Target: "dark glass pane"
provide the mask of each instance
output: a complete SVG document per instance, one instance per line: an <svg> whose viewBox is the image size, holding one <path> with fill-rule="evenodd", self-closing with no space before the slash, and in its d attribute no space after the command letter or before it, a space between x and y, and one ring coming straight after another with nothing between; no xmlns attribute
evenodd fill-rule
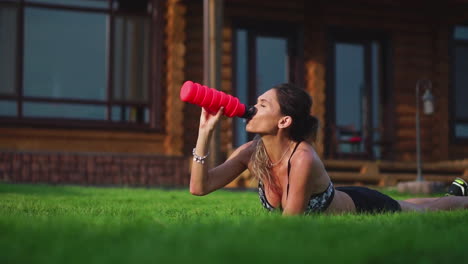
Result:
<svg viewBox="0 0 468 264"><path fill-rule="evenodd" d="M112 109L112 121L117 122L124 122L137 123L141 124L143 123L148 124L149 122L149 117L150 113L148 108L146 107L121 106L113 106Z"/></svg>
<svg viewBox="0 0 468 264"><path fill-rule="evenodd" d="M364 47L361 45L340 43L336 45L336 72L335 74L336 96L335 100L336 104L336 125L349 125L350 123L354 124L356 128L360 130L362 123L362 107L364 92ZM349 66L353 64L353 68Z"/></svg>
<svg viewBox="0 0 468 264"><path fill-rule="evenodd" d="M381 64L379 53L380 55L380 47L379 43L374 41L371 46L371 63L372 79L372 121L373 129L372 134L374 142L379 142L381 138L380 128L382 127L381 123L382 117L382 107L380 97L380 89L381 91L380 82L380 62ZM374 144L373 147L374 155L376 159L380 159L381 155L381 148L379 144Z"/></svg>
<svg viewBox="0 0 468 264"><path fill-rule="evenodd" d="M274 86L288 81L288 66L287 39L283 38L269 37L257 37L256 44L257 78L256 77L257 85L257 96L262 94Z"/></svg>
<svg viewBox="0 0 468 264"><path fill-rule="evenodd" d="M126 101L148 101L149 72L150 46L150 22L149 18L139 17L121 16L116 18L115 22L114 55L114 99Z"/></svg>
<svg viewBox="0 0 468 264"><path fill-rule="evenodd" d="M34 3L55 4L65 5L70 6L89 7L96 8L108 8L109 6L108 0L28 0L25 2Z"/></svg>
<svg viewBox="0 0 468 264"><path fill-rule="evenodd" d="M4 6L0 5L0 94L9 94L7 95L15 94L16 74L16 59L17 45L16 41L17 33L17 16L18 10L16 7Z"/></svg>
<svg viewBox="0 0 468 264"><path fill-rule="evenodd" d="M455 136L458 138L468 138L468 124L456 124L455 127Z"/></svg>
<svg viewBox="0 0 468 264"><path fill-rule="evenodd" d="M364 90L365 79L364 78L364 46L359 44L337 43L335 46L335 94L336 120L336 136L339 144L338 147L338 152L356 152L363 151L363 147L362 140L356 143L358 137L362 138L363 124L364 114L363 109L363 105L366 101ZM349 144L345 142L353 142Z"/></svg>
<svg viewBox="0 0 468 264"><path fill-rule="evenodd" d="M0 100L0 116L16 116L17 114L17 103L12 101L10 101Z"/></svg>
<svg viewBox="0 0 468 264"><path fill-rule="evenodd" d="M34 117L57 118L70 118L77 119L100 120L106 120L106 107L104 106L87 105L73 104L62 104L46 103L28 102L24 102L23 107L24 117Z"/></svg>
<svg viewBox="0 0 468 264"><path fill-rule="evenodd" d="M454 38L458 40L468 40L468 26L456 26L454 32Z"/></svg>
<svg viewBox="0 0 468 264"><path fill-rule="evenodd" d="M248 104L248 91L247 93L248 85L248 76L247 71L248 67L247 56L247 30L237 30L236 33L236 85L236 95L244 104ZM237 147L248 141L247 133L245 131L245 121L239 118L235 118L236 126L236 132L235 147Z"/></svg>
<svg viewBox="0 0 468 264"><path fill-rule="evenodd" d="M91 99L106 100L106 55L107 15L101 14L87 13L31 8L25 8L25 37L24 60L24 95L29 96L38 96L58 98Z"/></svg>
<svg viewBox="0 0 468 264"><path fill-rule="evenodd" d="M454 63L455 79L455 118L464 119L468 119L468 106L467 102L468 96L468 46L457 46L455 49Z"/></svg>

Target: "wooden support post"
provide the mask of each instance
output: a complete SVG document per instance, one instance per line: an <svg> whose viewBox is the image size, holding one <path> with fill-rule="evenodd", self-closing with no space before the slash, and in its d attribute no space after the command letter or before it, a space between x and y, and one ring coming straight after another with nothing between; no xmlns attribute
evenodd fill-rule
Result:
<svg viewBox="0 0 468 264"><path fill-rule="evenodd" d="M204 0L204 9L203 13L204 19L203 39L204 45L204 81L205 85L218 89L221 89L221 62L222 18L223 20L222 10L223 0ZM220 163L220 128L218 124L215 130L210 145L210 158L207 164L211 167L214 167Z"/></svg>

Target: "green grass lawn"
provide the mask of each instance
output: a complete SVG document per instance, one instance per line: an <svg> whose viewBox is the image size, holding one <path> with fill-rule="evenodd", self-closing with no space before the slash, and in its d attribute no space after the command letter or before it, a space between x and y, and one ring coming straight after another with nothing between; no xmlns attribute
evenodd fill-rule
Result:
<svg viewBox="0 0 468 264"><path fill-rule="evenodd" d="M404 213L380 215L359 215L283 217L275 213L268 213L262 208L256 193L219 191L204 197L191 196L187 190L175 190L26 185L19 185L0 183L0 263L246 263L456 263L466 263L468 259L468 211L441 212L420 214L414 213ZM395 199L406 198L395 193L390 193Z"/></svg>

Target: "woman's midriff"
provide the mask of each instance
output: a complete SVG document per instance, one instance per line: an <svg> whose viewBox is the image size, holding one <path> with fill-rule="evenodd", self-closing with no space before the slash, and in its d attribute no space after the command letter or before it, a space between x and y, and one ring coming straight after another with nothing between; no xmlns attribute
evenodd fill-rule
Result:
<svg viewBox="0 0 468 264"><path fill-rule="evenodd" d="M343 192L339 191L335 189L335 194L333 199L330 205L326 211L324 212L334 214L338 213L349 213L356 212L356 208L353 201L349 195Z"/></svg>

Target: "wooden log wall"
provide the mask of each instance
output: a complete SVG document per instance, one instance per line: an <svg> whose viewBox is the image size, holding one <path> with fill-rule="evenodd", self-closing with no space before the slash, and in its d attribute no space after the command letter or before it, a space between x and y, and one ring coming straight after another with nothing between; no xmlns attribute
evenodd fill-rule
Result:
<svg viewBox="0 0 468 264"><path fill-rule="evenodd" d="M389 79L394 98L393 113L394 140L393 153L394 159L398 161L414 161L416 145L415 120L415 87L417 80L426 78L432 80L436 111L433 116L422 116L421 125L421 132L423 160L434 161L453 159L462 159L468 155L468 146L457 146L449 143L449 115L450 63L449 52L450 26L466 19L466 15L458 14L457 22L448 20L448 4L444 3L420 6L413 4L406 4L402 1L389 1L377 4L370 1L362 1L361 5L344 1L335 1L330 3L322 2L313 8L308 6L305 10L314 10L313 15L307 17L306 21L305 48L308 86L313 92L316 103L315 111L322 122L326 122L323 118L326 107L323 99L326 95L325 89L321 89L322 84L315 84L319 79L322 83L325 79L314 70L322 68L325 61L322 54L326 54L326 40L323 36L332 25L352 30L375 30L384 32L390 37L392 52L391 62L392 68L392 74ZM439 13L442 8L445 12Z"/></svg>
<svg viewBox="0 0 468 264"><path fill-rule="evenodd" d="M72 152L90 152L129 153L164 154L163 144L165 137L160 134L119 131L103 131L64 129L15 128L0 128L0 151L49 151Z"/></svg>
<svg viewBox="0 0 468 264"><path fill-rule="evenodd" d="M448 15L451 9L451 3L433 3L423 6L402 1L391 0L377 3L373 1L307 1L225 0L223 33L222 90L229 93L233 92L232 81L232 25L234 21L241 20L268 21L282 21L304 26L304 71L305 89L312 95L314 102L312 113L320 119L321 127L316 144L316 148L320 155L324 153L324 145L326 117L327 73L327 34L331 27L339 27L347 29L380 31L388 35L391 47L389 87L392 91L394 103L391 108L393 137L392 152L395 161L414 161L416 145L415 122L415 84L420 79L427 78L432 80L436 111L433 116L422 116L422 151L424 161L438 161L452 159L462 159L468 155L468 147L451 144L449 138L449 108L450 70L449 43L451 25L468 20L465 14L459 10L454 18ZM186 48L184 73L187 79L203 83L203 1L186 1L182 2L187 6L186 21ZM200 110L196 106L184 105L184 130L191 132L183 135L184 143L183 152L188 153L195 144ZM226 118L222 123L222 151L227 155L232 149L232 120ZM438 15L437 10L443 10Z"/></svg>
<svg viewBox="0 0 468 264"><path fill-rule="evenodd" d="M241 20L265 22L272 21L293 23L304 28L304 71L305 89L312 95L314 102L312 113L320 119L321 127L316 145L319 155L324 153L324 145L326 117L327 73L327 34L330 27L337 26L349 29L382 31L389 35L392 48L391 60L392 70L389 79L395 102L392 108L394 137L393 155L397 161L415 161L415 120L414 95L416 80L429 77L433 82L433 92L437 99L436 106L436 115L422 118L423 159L428 160L445 160L451 158L459 159L466 154L467 148L451 145L448 138L449 129L446 121L449 117L448 106L451 101L448 97L450 85L448 43L451 22L441 23L434 23L433 17L418 11L419 6L414 4L406 4L402 1L390 0L378 3L371 1L309 1L225 0L222 49L222 85L216 88L229 93L233 92L233 61L232 54L233 22ZM203 83L203 0L167 0L167 37L166 44L168 51L167 67L168 91L167 99L168 107L167 122L172 123L168 132L176 136L166 137L166 147L175 146L185 155L189 155L196 142L200 110L198 106L188 104L178 105L176 93L183 81L188 80ZM222 122L221 141L223 154L227 156L232 150L232 119L225 118ZM458 12L457 21L461 21L465 17L462 12ZM183 118L175 116L179 109L183 114ZM426 9L438 10L430 6Z"/></svg>

